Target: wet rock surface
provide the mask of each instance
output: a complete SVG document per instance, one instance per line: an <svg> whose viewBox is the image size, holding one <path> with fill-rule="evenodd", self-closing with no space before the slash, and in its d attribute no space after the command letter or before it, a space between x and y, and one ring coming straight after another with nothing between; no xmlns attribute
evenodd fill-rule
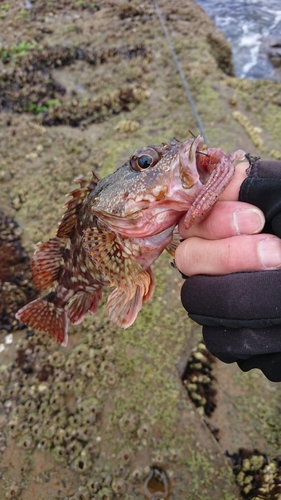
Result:
<svg viewBox="0 0 281 500"><path fill-rule="evenodd" d="M22 231L14 219L0 211L0 330L2 334L16 330L20 323L15 318L15 314L19 308L35 298L38 294L32 280L30 265L30 259L27 253L23 248L20 237Z"/></svg>
<svg viewBox="0 0 281 500"><path fill-rule="evenodd" d="M0 358L0 498L27 500L136 499L161 497L172 500L237 499L240 493L224 451L234 454L243 447L276 457L280 448L280 385L269 383L257 370L249 374L240 373L236 366L206 361L205 385L211 384L213 390L207 428L203 388L192 387L193 396L199 394L199 412L188 396L181 378L188 364L197 364L193 357L201 337L200 328L189 321L179 301L182 278L170 265L169 258L162 256L155 265L157 289L153 301L144 308L132 328L123 332L109 323L102 304L97 314L71 329L69 346L65 349L44 335L17 328L13 314L17 301L2 310L4 329ZM63 212L64 195L74 188L73 179L81 174L87 178L93 168L103 177L122 164L133 151L143 145L161 143L174 137L185 139L190 131L199 132L152 3L147 0L138 5L128 1L96 2L66 0L55 2L16 0L0 9L0 103L0 183L4 233L9 225L13 240L9 243L8 266L4 265L5 283L16 276L17 293L26 300L28 293L38 293L24 282L35 243L52 237ZM273 82L239 80L232 75L229 47L201 9L190 1L178 0L172 4L163 0L161 6L173 43L205 127L210 145L232 151L241 148L266 158L279 156L281 128L280 84ZM21 247L16 242L17 228L21 228ZM19 279L16 258L19 252L21 256ZM215 440L210 429L218 429ZM2 284L1 296L8 297ZM9 343L5 342L6 333L10 334Z"/></svg>

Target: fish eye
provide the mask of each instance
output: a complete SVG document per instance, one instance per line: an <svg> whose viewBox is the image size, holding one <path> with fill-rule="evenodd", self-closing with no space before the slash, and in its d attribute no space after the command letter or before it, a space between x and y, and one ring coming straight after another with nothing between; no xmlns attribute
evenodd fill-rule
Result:
<svg viewBox="0 0 281 500"><path fill-rule="evenodd" d="M137 164L140 169L145 169L149 167L153 161L153 159L150 155L146 155L144 154L140 156L139 156L137 160Z"/></svg>
<svg viewBox="0 0 281 500"><path fill-rule="evenodd" d="M147 148L141 148L136 151L130 159L130 167L134 170L139 171L144 170L155 165L160 159L161 157L160 153L155 149L151 147Z"/></svg>

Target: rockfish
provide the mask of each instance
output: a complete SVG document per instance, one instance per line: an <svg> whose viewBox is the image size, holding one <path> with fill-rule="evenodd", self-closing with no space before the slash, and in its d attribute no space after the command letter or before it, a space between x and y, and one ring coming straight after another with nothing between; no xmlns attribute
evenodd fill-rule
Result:
<svg viewBox="0 0 281 500"><path fill-rule="evenodd" d="M60 222L55 236L48 241L38 243L32 261L32 272L35 285L42 290L52 290L46 296L36 299L19 310L16 317L31 328L48 333L63 345L67 344L68 319L74 324L79 324L87 312L94 314L100 301L103 287L115 287L107 299L107 308L110 319L120 327L127 328L133 323L143 304L151 298L154 290L154 280L151 265L165 249L173 255L177 244L174 231L181 217L185 214L185 223L188 228L196 219L205 215L231 180L235 169L233 161L244 158L244 151L236 151L232 156L218 148L211 148L201 151L204 139L200 136L181 142L177 140L157 146L150 146L137 149L127 162L113 173L100 180L94 172L91 181L79 177L80 188L68 193L71 198L65 205L66 210Z"/></svg>

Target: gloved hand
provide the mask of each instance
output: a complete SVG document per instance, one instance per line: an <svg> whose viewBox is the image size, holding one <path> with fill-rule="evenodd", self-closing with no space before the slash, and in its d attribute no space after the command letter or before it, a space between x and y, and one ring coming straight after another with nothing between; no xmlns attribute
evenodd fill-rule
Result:
<svg viewBox="0 0 281 500"><path fill-rule="evenodd" d="M226 363L236 362L244 372L254 368L260 368L271 381L281 381L281 260L279 269L274 269L278 264L278 249L276 255L272 246L272 262L276 261L276 265L272 265L270 270L253 270L260 269L251 253L251 246L245 247L255 239L249 236L233 236L233 238L240 238L241 246L236 253L242 252L246 248L244 261L240 263L240 267L243 272L234 272L230 274L214 275L195 274L187 278L182 288L182 303L189 313L189 316L203 326L203 334L206 345L210 352ZM250 164L249 175L240 186L239 200L259 207L265 215L265 223L262 233L269 235L275 235L281 238L281 162L277 161L266 162L249 157ZM181 262L182 254L179 246L176 256L176 262L180 269L186 272ZM206 255L205 269L212 268L212 264ZM268 235L267 243L272 241L276 244L276 238ZM261 241L262 235L256 235L255 238ZM231 258L231 239L229 255ZM193 267L191 262L188 267Z"/></svg>

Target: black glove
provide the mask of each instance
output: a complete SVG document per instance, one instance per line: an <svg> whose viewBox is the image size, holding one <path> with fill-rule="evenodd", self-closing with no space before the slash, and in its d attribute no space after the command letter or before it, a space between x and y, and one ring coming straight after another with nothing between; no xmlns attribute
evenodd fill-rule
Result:
<svg viewBox="0 0 281 500"><path fill-rule="evenodd" d="M191 318L203 326L203 336L207 347L213 355L227 363L237 362L240 368L245 371L255 368L261 369L269 380L276 381L281 381L281 270L275 270L234 273L226 275L214 276L198 275L190 277L186 280L182 288L182 302ZM240 188L239 200L255 205L265 213L266 222L263 232L276 235L281 238L281 161L260 161L249 156L250 167L249 175Z"/></svg>

